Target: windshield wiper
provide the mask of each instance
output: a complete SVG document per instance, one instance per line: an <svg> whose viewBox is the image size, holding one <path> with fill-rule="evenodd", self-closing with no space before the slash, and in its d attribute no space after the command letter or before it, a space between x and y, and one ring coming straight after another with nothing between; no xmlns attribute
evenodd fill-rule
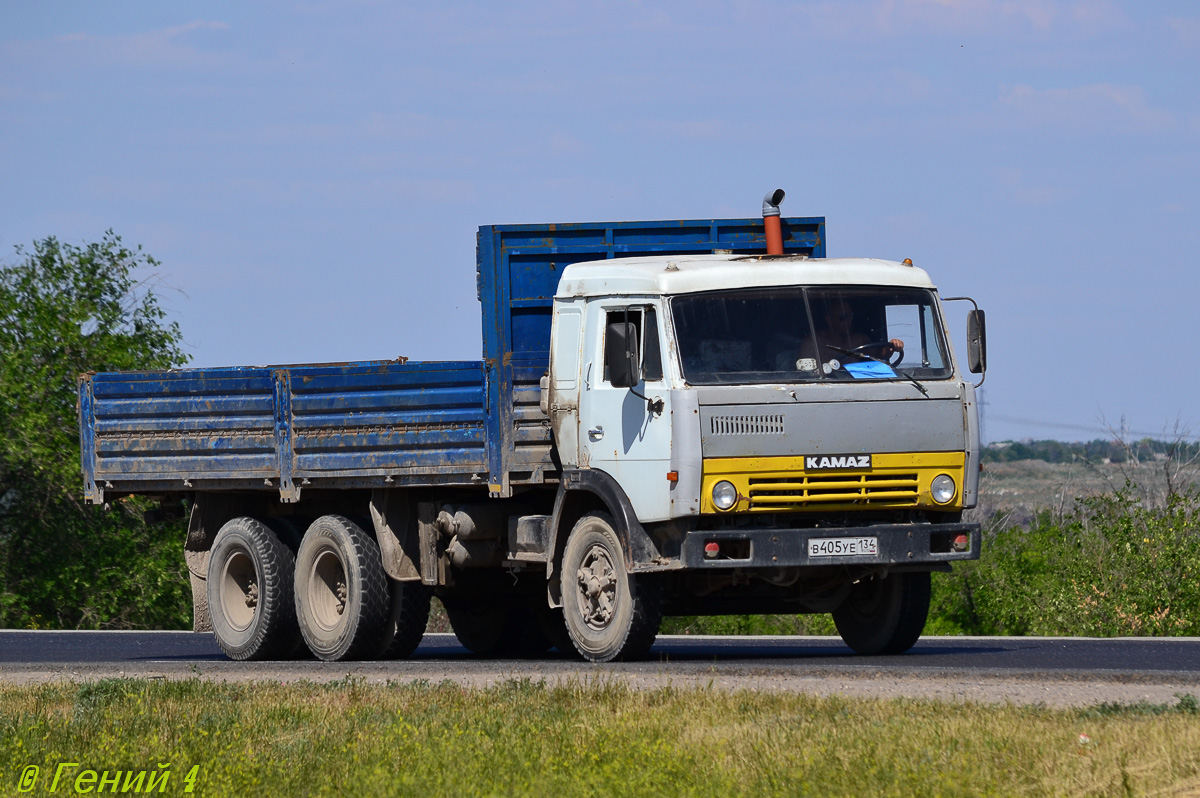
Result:
<svg viewBox="0 0 1200 798"><path fill-rule="evenodd" d="M863 358L886 365L893 373L895 377L889 379L892 381L899 376L906 379L914 385L924 396L929 397L927 389L922 384L909 374L899 371L890 364L886 360L863 353L833 345L826 344L825 348L849 355Z"/></svg>

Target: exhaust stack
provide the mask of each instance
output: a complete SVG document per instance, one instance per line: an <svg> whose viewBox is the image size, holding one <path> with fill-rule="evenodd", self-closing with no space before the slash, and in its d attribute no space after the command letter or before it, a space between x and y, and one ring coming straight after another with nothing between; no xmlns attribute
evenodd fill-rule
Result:
<svg viewBox="0 0 1200 798"><path fill-rule="evenodd" d="M765 196L762 209L768 255L784 255L780 217L780 205L784 198L786 192L782 189L777 189Z"/></svg>

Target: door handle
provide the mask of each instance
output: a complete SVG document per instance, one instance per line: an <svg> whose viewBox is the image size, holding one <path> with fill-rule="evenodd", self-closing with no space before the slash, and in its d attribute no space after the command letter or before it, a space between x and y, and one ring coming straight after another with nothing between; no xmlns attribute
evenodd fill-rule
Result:
<svg viewBox="0 0 1200 798"><path fill-rule="evenodd" d="M604 436L604 432L603 427L599 425L591 429L588 432L589 439L593 441L601 440Z"/></svg>

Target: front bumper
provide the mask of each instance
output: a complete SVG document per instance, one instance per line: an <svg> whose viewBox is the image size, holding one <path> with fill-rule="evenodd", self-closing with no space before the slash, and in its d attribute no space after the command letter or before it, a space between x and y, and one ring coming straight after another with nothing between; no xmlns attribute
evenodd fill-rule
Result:
<svg viewBox="0 0 1200 798"><path fill-rule="evenodd" d="M982 539L981 526L976 523L912 523L829 528L697 530L688 533L682 545L681 558L684 568L692 569L773 568L803 566L876 565L889 566L938 563L979 559ZM850 538L875 537L878 542L876 554L809 557L809 539ZM969 537L969 547L964 551L953 551L953 539L962 533ZM715 558L706 558L705 547L711 542L717 543L722 553Z"/></svg>

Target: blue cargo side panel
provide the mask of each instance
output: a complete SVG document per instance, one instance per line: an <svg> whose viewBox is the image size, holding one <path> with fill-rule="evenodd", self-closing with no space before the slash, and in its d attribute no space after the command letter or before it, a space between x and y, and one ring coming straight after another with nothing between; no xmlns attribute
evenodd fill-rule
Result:
<svg viewBox="0 0 1200 798"><path fill-rule="evenodd" d="M293 367L290 371L291 444L293 448L292 478L300 485L323 478L374 476L395 477L438 476L440 482L455 474L465 482L486 469L484 451L484 371L480 361L458 362L383 363L341 366Z"/></svg>
<svg viewBox="0 0 1200 798"><path fill-rule="evenodd" d="M93 455L95 483L158 480L220 479L229 477L266 479L279 477L279 465L276 451L272 374L267 368L95 374L90 377L90 414L86 417L93 444L84 450Z"/></svg>

